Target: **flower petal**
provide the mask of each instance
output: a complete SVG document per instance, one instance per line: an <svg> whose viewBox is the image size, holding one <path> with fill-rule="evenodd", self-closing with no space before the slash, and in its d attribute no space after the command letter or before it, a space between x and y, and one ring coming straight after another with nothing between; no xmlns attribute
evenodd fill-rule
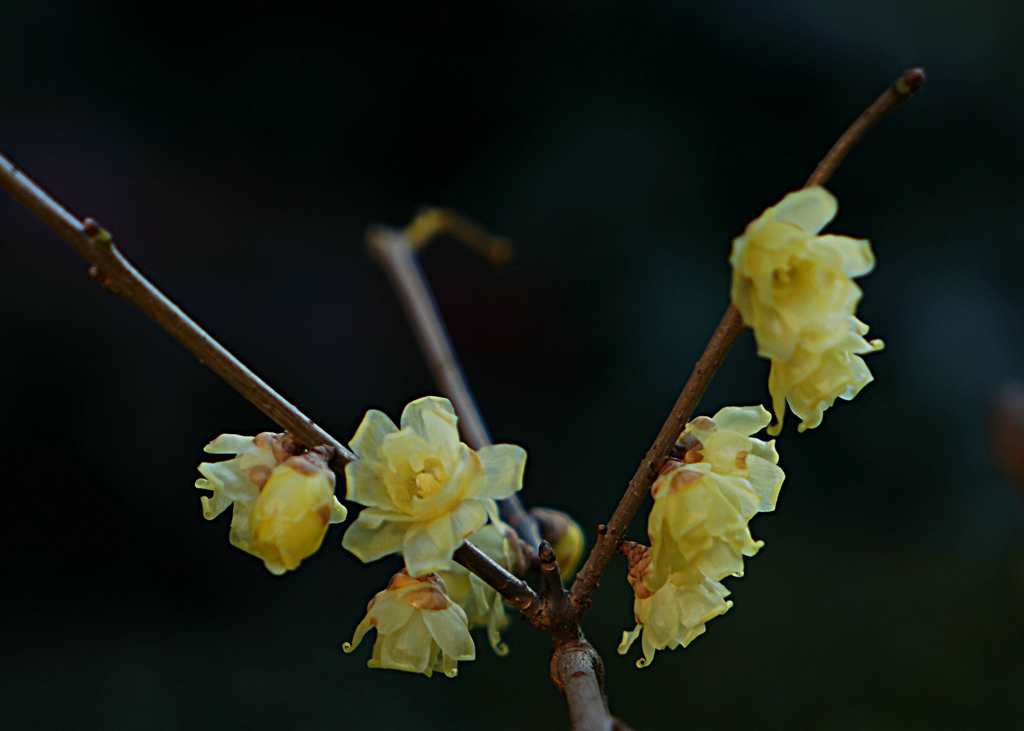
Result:
<svg viewBox="0 0 1024 731"><path fill-rule="evenodd" d="M370 508L361 512L356 521L349 526L344 535L342 543L343 547L358 557L364 563L374 561L383 556L401 551L405 534L406 527L403 523L385 522L374 525L369 521L364 521L363 516Z"/></svg>
<svg viewBox="0 0 1024 731"><path fill-rule="evenodd" d="M838 204L834 196L823 187L814 186L789 193L772 209L772 220L792 224L813 235L821 231L835 216L838 210Z"/></svg>
<svg viewBox="0 0 1024 731"><path fill-rule="evenodd" d="M446 455L454 455L457 450L459 442L456 416L453 407L448 399L437 397L424 397L409 403L402 412L401 421L401 428L411 428L433 447Z"/></svg>
<svg viewBox="0 0 1024 731"><path fill-rule="evenodd" d="M521 489L527 454L523 447L507 444L485 446L476 451L485 470L485 481L477 496L496 499L505 499Z"/></svg>
<svg viewBox="0 0 1024 731"><path fill-rule="evenodd" d="M432 637L445 655L459 661L469 661L475 659L475 647L467 626L466 615L457 604L452 604L448 609L440 611L423 611L421 614Z"/></svg>
<svg viewBox="0 0 1024 731"><path fill-rule="evenodd" d="M221 434L204 447L204 452L216 454L240 454L253 446L253 437L244 436L233 434Z"/></svg>
<svg viewBox="0 0 1024 731"><path fill-rule="evenodd" d="M365 415L350 443L351 449L362 459L375 460L386 435L398 430L393 421L383 412L376 410L369 410Z"/></svg>
<svg viewBox="0 0 1024 731"><path fill-rule="evenodd" d="M425 524L411 524L405 532L402 550L409 576L418 577L433 572L443 571L448 565L452 555L462 539L457 542L452 532L452 525L449 516L445 515Z"/></svg>
<svg viewBox="0 0 1024 731"><path fill-rule="evenodd" d="M462 541L481 528L487 522L488 516L482 501L474 500L466 500L458 505L449 515L452 536L457 547Z"/></svg>
<svg viewBox="0 0 1024 731"><path fill-rule="evenodd" d="M869 240L865 239L860 239L839 235L824 235L816 237L810 242L812 249L828 249L835 258L837 266L849 277L858 277L868 274L874 269L876 262Z"/></svg>
<svg viewBox="0 0 1024 731"><path fill-rule="evenodd" d="M737 432L743 436L749 436L766 427L771 422L771 414L761 405L755 406L739 407L729 406L721 409L711 418L720 429Z"/></svg>
<svg viewBox="0 0 1024 731"><path fill-rule="evenodd" d="M378 640L381 646L379 660L381 667L424 673L432 665L435 645L420 611L415 613L399 632L384 636Z"/></svg>

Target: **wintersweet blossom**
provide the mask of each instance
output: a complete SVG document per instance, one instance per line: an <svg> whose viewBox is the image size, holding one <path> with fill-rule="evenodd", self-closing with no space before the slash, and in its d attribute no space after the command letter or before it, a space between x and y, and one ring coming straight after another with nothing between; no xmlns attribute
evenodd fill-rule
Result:
<svg viewBox="0 0 1024 731"><path fill-rule="evenodd" d="M743 571L743 557L755 555L763 543L752 538L747 524L755 514L773 510L784 478L773 441L765 442L750 436L770 423L771 415L761 406L726 407L711 417L699 417L690 422L678 440L677 453L682 452L682 460L667 460L652 488L654 503L648 522L648 530L652 543L654 567L649 578L651 590L660 588L670 574L675 574L678 581L696 582L703 578L717 580Z"/></svg>
<svg viewBox="0 0 1024 731"><path fill-rule="evenodd" d="M501 641L500 632L509 622L502 599L496 590L455 561L450 561L449 568L437 573L447 588L448 596L465 611L470 628L482 626L487 628L488 641L496 654L503 656L509 653L508 646ZM504 568L511 569L514 559L507 533L510 529L507 525L490 523L468 537L470 542Z"/></svg>
<svg viewBox="0 0 1024 731"><path fill-rule="evenodd" d="M199 470L204 477L196 481L196 488L213 491L212 497L201 497L205 519L212 520L228 507L233 506L229 540L231 544L263 560L267 569L277 575L296 568L302 560L316 551L322 543L328 524L344 521L347 511L334 496L334 475L318 452L305 452L289 435L264 432L255 437L222 434L203 450L215 454L236 454L235 458L220 462L200 464Z"/></svg>
<svg viewBox="0 0 1024 731"><path fill-rule="evenodd" d="M730 592L718 581L703 579L683 582L679 585L670 579L655 591L649 589L644 579L651 569L651 549L630 571L628 578L635 591L634 613L637 624L633 631L624 632L617 652L624 655L639 636L644 657L635 664L641 669L653 662L655 650L674 649L679 646L686 647L694 639L705 631L707 621L728 611L733 603L724 599Z"/></svg>
<svg viewBox="0 0 1024 731"><path fill-rule="evenodd" d="M876 263L868 240L818 233L835 217L838 207L836 200L826 189L815 186L791 193L748 225L743 234L734 240L730 260L733 270L731 297L747 325L754 331L759 355L771 360L770 390L777 422L769 431L776 435L781 429L787 401L792 412L801 418L800 431L820 425L823 412L838 398L851 399L873 378L860 356L883 348L882 340L865 340L869 328L853 314L863 292L851 279L869 273Z"/></svg>
<svg viewBox="0 0 1024 731"><path fill-rule="evenodd" d="M651 491L654 503L647 526L651 545L641 556L632 556L629 579L634 591L635 630L624 633L618 652L625 653L636 639L641 636L644 658L636 664L641 668L650 663L656 650L685 646L704 631L706 621L727 611L733 604L724 599L729 593L719 580L731 575L742 575L745 556L754 556L763 544L752 537L747 524L754 514L774 510L784 477L773 441L765 442L751 436L768 425L772 416L761 406L723 408L711 418L699 417L690 422L677 441L674 458L664 461Z"/></svg>
<svg viewBox="0 0 1024 731"><path fill-rule="evenodd" d="M427 396L409 404L402 413L400 429L383 413L375 410L368 411L350 444L359 459L346 465L347 498L366 506L344 536L343 546L365 562L393 553L402 553L410 576L416 576L448 569L453 552L465 538L483 526L489 520L499 522L496 500L508 497L521 488L526 452L520 447L506 444L486 446L475 452L459 441L456 416L448 399Z"/></svg>
<svg viewBox="0 0 1024 731"><path fill-rule="evenodd" d="M345 652L354 651L370 628L376 628L377 637L368 666L372 668L388 668L431 675L436 670L442 670L447 677L457 676L457 662L475 660L475 648L468 629L466 612L448 597L444 583L435 573L412 579L404 569L392 578L386 590L380 592L369 602L367 615L356 628L352 642L342 645Z"/></svg>

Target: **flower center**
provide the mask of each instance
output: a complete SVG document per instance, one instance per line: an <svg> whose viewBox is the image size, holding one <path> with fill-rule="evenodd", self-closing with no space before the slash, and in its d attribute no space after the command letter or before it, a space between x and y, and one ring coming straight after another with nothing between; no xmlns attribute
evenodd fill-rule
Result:
<svg viewBox="0 0 1024 731"><path fill-rule="evenodd" d="M445 475L443 467L437 459L428 459L425 464L424 469L416 475L415 479L416 491L414 497L422 499L426 499L435 496L441 489Z"/></svg>

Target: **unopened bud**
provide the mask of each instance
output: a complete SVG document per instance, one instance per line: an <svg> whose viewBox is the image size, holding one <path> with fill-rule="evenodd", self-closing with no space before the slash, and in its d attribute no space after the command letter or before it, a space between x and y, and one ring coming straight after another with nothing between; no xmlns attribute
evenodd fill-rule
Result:
<svg viewBox="0 0 1024 731"><path fill-rule="evenodd" d="M579 565L586 547L585 535L577 522L566 513L549 508L532 508L531 513L537 520L543 539L550 543L558 560L561 576L564 582L571 579Z"/></svg>

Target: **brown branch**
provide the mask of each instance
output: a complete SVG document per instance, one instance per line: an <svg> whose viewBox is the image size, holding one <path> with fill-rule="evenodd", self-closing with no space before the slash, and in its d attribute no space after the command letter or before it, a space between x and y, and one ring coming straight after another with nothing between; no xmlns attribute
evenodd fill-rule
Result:
<svg viewBox="0 0 1024 731"><path fill-rule="evenodd" d="M573 603L580 614L585 610L591 594L625 537L629 525L647 495L656 475L651 463L668 456L725 355L746 327L734 305L730 305L698 362L677 401L651 447L641 462L625 493L604 531L599 533L598 539L586 562L578 573L570 594Z"/></svg>
<svg viewBox="0 0 1024 731"><path fill-rule="evenodd" d="M540 610L542 602L535 592L524 582L509 572L468 541L464 541L452 556L454 560L482 579L502 596L506 602L530 618Z"/></svg>
<svg viewBox="0 0 1024 731"><path fill-rule="evenodd" d="M370 251L388 274L408 316L432 374L442 391L453 403L467 444L476 450L491 443L491 438L465 377L438 308L411 244L400 232L388 228L374 226L367 231L367 241ZM542 540L535 521L523 507L516 494L499 502L502 519L516 531L533 554Z"/></svg>
<svg viewBox="0 0 1024 731"><path fill-rule="evenodd" d="M628 486L624 495L604 530L599 532L598 539L574 583L569 596L580 615L589 607L589 598L625 538L629 525L645 499L656 475L651 463L670 454L673 446L724 357L745 327L741 317L734 305L730 304L665 423ZM925 76L924 69L914 68L907 71L848 128L819 164L805 186L823 185L855 143L889 111L908 99L924 84Z"/></svg>
<svg viewBox="0 0 1024 731"><path fill-rule="evenodd" d="M880 119L897 106L910 99L923 85L926 79L924 68L916 67L906 71L871 105L848 128L821 161L805 184L804 188L819 185L823 185L835 171L852 148Z"/></svg>
<svg viewBox="0 0 1024 731"><path fill-rule="evenodd" d="M545 587L545 602L546 608L553 616L571 616L571 612L567 611L568 599L561 577L561 573L555 552L547 540L541 542L538 552L541 573Z"/></svg>
<svg viewBox="0 0 1024 731"><path fill-rule="evenodd" d="M603 664L599 655L589 643L582 639L564 645L556 649L551 662L551 675L556 686L565 696L570 713L570 718L574 731L632 731L629 726L610 714L603 690Z"/></svg>
<svg viewBox="0 0 1024 731"><path fill-rule="evenodd" d="M566 696L574 729L578 731L628 729L609 715L601 686L601 660L596 651L582 639L577 613L569 601L561 580L557 559L550 545L542 541L536 519L524 510L517 495L501 502L502 517L522 538L531 552L539 549L539 563L546 590L542 600L528 586L466 541L455 553L453 558L498 591L507 603L518 609L537 628L549 634L554 644L552 675L556 685ZM388 274L412 324L431 371L442 390L451 400L459 417L467 443L475 449L491 443L491 439L464 375L437 306L418 261L411 238L421 246L432 234L436 221L424 221L421 215L409 228L410 236L384 227L371 227L366 234L371 252ZM441 213L431 209L426 215L436 218ZM478 230L475 238L483 238Z"/></svg>
<svg viewBox="0 0 1024 731"><path fill-rule="evenodd" d="M355 455L259 378L202 329L137 271L116 247L109 233L91 219L78 220L0 153L0 185L61 237L93 265L88 272L110 292L120 296L135 305L273 421L296 437L308 448L327 446L334 453L330 465L337 471L343 470L346 463L355 459Z"/></svg>

